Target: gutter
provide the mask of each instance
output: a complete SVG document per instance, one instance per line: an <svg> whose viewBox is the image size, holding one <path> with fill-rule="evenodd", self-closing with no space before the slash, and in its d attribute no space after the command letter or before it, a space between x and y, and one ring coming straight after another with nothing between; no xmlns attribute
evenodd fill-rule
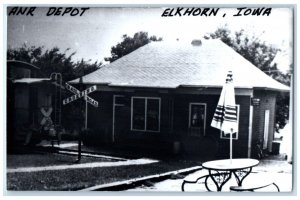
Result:
<svg viewBox="0 0 300 200"><path fill-rule="evenodd" d="M253 87L254 90L261 90L268 91L283 92L291 92L291 88L287 86L286 85L287 89L281 89L275 88L261 87Z"/></svg>

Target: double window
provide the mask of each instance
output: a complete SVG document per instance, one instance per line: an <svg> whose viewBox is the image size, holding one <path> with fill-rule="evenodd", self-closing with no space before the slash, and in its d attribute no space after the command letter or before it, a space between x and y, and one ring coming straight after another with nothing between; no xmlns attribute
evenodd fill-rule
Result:
<svg viewBox="0 0 300 200"><path fill-rule="evenodd" d="M152 97L132 97L131 104L131 130L142 131L146 131L159 132L160 130L160 106L161 100L160 98Z"/></svg>

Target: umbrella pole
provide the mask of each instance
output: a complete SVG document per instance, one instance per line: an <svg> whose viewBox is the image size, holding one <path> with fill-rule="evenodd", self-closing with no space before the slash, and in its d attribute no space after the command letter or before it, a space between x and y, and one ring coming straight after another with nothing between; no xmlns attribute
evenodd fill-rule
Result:
<svg viewBox="0 0 300 200"><path fill-rule="evenodd" d="M232 139L233 131L230 135L230 163L232 163Z"/></svg>
<svg viewBox="0 0 300 200"><path fill-rule="evenodd" d="M85 95L85 129L87 129L88 113L88 108L87 99L87 95Z"/></svg>

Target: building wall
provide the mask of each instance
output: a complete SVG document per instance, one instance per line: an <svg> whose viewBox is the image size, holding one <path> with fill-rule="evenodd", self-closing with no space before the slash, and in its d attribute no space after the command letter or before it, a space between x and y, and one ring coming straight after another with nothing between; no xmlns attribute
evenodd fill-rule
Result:
<svg viewBox="0 0 300 200"><path fill-rule="evenodd" d="M15 84L14 89L14 110L8 112L14 112L15 117L14 121L15 121L16 126L21 126L26 123L33 124L39 126L43 116L40 110L43 106L44 107L48 108L52 106L51 98L52 94L51 87L50 85L40 85L20 84Z"/></svg>
<svg viewBox="0 0 300 200"><path fill-rule="evenodd" d="M274 137L275 127L275 112L276 98L276 94L275 92L259 90L255 90L254 93L253 98L257 98L260 99L260 104L256 106L253 106L253 130L252 128L253 135L252 140L254 145L258 142L262 145L264 138L265 116L265 110L269 110L270 114L269 115L269 125L268 130L269 128L268 145L267 150L271 152L272 150L272 142Z"/></svg>
<svg viewBox="0 0 300 200"><path fill-rule="evenodd" d="M96 139L97 137L98 142L134 145L152 145L156 142L164 142L170 133L169 106L169 94L160 94L154 91L147 92L141 91L137 93L119 92L114 92L104 91L102 92L96 92L90 96L99 102L99 107L97 108L90 106L88 108L89 115L88 122L88 127L94 130ZM135 131L131 130L131 99L133 96L144 97L161 97L160 126L160 132L139 131ZM114 106L113 101L115 95L123 95L121 102L115 102L124 106ZM113 115L113 110L115 111L115 115ZM113 121L115 125L113 129Z"/></svg>
<svg viewBox="0 0 300 200"><path fill-rule="evenodd" d="M14 103L14 110L10 112L14 112L15 116L14 120L14 124L15 128L24 125L25 123L29 123L30 116L29 103L29 87L26 85L17 85L19 86L15 87L15 91L14 98L15 96Z"/></svg>
<svg viewBox="0 0 300 200"><path fill-rule="evenodd" d="M210 152L212 154L217 154L221 157L226 157L229 151L229 139L220 139L220 131L210 126L213 115L219 99L219 95L183 94L177 94L173 91L166 92L162 92L155 90L136 90L133 92L124 92L98 91L89 95L100 103L98 108L90 106L88 108L89 115L88 122L88 127L94 130L94 142L98 144L103 143L110 143L123 144L134 146L153 146L153 144L170 148L175 140L181 142L181 149L184 153L191 154L198 154ZM146 97L161 97L161 109L160 132L152 132L134 131L130 130L131 122L131 99L133 96ZM234 157L247 157L248 141L250 96L236 96L236 102L240 105L239 128L239 134L238 139L233 142ZM206 103L206 128L205 135L199 136L189 136L189 104L192 103ZM125 106L115 106L115 117L113 114L113 95L124 95L122 102L115 102ZM113 129L113 116L115 125L114 136L112 135Z"/></svg>
<svg viewBox="0 0 300 200"><path fill-rule="evenodd" d="M93 129L95 136L95 141L92 142L99 143L108 143L111 141L112 121L112 106L113 102L112 93L110 92L95 92L91 94L88 95L92 98L98 101L98 106L97 108L90 105L88 105L88 128Z"/></svg>
<svg viewBox="0 0 300 200"><path fill-rule="evenodd" d="M53 109L53 110L51 114L51 118L54 123L54 107L52 100L53 95L54 96L51 86L52 85L48 85L44 84L46 85L38 85L36 86L37 90L37 101L35 106L34 107L35 122L37 126L40 126L41 122L44 117L41 111L42 108L46 109L47 112L50 107L52 107Z"/></svg>
<svg viewBox="0 0 300 200"><path fill-rule="evenodd" d="M210 126L219 98L219 95L178 95L173 98L175 98L174 125L174 133L178 135L186 143L184 145L189 154L195 151L206 151L208 150L213 151L213 149L207 148L199 149L199 143L203 146L210 144L211 140L216 140L218 144L212 144L218 148L216 154L220 157L224 157L229 156L229 139L220 139L220 130ZM233 156L236 157L247 157L249 121L250 96L236 96L236 103L240 105L239 120L239 128L238 139L233 141ZM191 102L206 103L206 127L205 136L203 137L190 136L189 133L188 123L189 111L189 105Z"/></svg>

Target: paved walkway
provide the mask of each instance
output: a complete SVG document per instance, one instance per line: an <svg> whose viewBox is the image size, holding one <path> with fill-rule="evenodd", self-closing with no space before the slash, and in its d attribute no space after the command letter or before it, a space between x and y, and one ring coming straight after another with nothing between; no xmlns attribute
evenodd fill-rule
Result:
<svg viewBox="0 0 300 200"><path fill-rule="evenodd" d="M63 143L59 145L58 144L54 144L53 146L59 148L65 148L78 146L78 143L71 142L69 143ZM45 143L42 143L36 146L48 147L52 147L52 144L44 142Z"/></svg>
<svg viewBox="0 0 300 200"><path fill-rule="evenodd" d="M262 160L259 165L253 168L254 175L250 175L245 179L244 184L249 185L256 185L257 182L264 181L264 179L273 180L279 187L281 192L291 192L293 188L293 182L292 165L286 161L270 160ZM126 191L133 192L181 192L181 185L183 181L183 177L178 179L170 179L155 183L148 182L146 185L142 185L138 187L130 189ZM196 184L186 184L185 189L186 193L193 192L207 192L203 181L200 181ZM236 184L235 178L233 178L225 184L222 191L229 192L229 187ZM199 177L204 174L207 174L206 170L200 170L188 175L189 176L194 176ZM260 192L276 192L276 188L271 186L260 190ZM208 186L213 190L215 186L211 183L208 183L212 185Z"/></svg>

